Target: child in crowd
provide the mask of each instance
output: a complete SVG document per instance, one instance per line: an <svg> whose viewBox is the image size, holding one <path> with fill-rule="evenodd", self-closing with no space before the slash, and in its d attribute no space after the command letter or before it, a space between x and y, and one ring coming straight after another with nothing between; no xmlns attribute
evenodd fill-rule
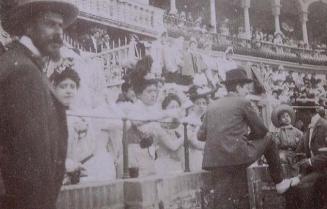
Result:
<svg viewBox="0 0 327 209"><path fill-rule="evenodd" d="M271 118L273 125L280 129L279 130L274 138L280 150L280 154L281 162L289 165L293 164L295 155L295 151L302 138L303 134L301 131L292 125L294 121L295 114L291 106L283 104L278 106L274 109L272 113Z"/></svg>

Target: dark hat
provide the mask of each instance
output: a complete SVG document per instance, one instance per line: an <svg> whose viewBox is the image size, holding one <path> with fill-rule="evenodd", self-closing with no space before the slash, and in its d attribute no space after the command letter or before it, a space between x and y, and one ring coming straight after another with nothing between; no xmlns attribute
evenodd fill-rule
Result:
<svg viewBox="0 0 327 209"><path fill-rule="evenodd" d="M272 111L271 116L271 120L274 126L278 128L282 125L279 120L279 118L280 114L284 112L288 112L291 118L291 121L294 122L295 118L295 113L292 107L288 105L284 104L278 106Z"/></svg>
<svg viewBox="0 0 327 209"><path fill-rule="evenodd" d="M194 85L192 86L191 86L189 90L186 92L185 92L189 97L192 102L193 102L198 99L201 98L209 99L208 98L208 96L213 93L213 90L207 87L201 87Z"/></svg>
<svg viewBox="0 0 327 209"><path fill-rule="evenodd" d="M225 83L237 83L242 82L249 83L253 81L253 80L249 78L246 72L243 68L239 67L235 69L233 69L231 70L226 72L226 80L222 82Z"/></svg>
<svg viewBox="0 0 327 209"><path fill-rule="evenodd" d="M16 4L8 13L7 17L3 23L3 27L6 31L12 35L21 35L23 26L32 17L40 12L45 11L52 11L61 14L63 17L63 27L65 28L72 24L76 19L79 13L79 9L73 4L66 0L19 0Z"/></svg>

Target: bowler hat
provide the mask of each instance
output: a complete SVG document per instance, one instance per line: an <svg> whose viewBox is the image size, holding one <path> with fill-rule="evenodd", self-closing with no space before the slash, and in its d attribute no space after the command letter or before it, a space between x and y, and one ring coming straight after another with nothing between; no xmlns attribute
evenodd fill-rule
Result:
<svg viewBox="0 0 327 209"><path fill-rule="evenodd" d="M65 28L72 24L76 19L79 13L79 9L75 5L70 2L66 0L18 0L18 1L13 8L9 10L5 20L3 23L3 27L6 31L12 35L22 35L22 31L23 27L26 23L28 21L34 16L41 12L48 11L52 11L61 14L63 18L63 28Z"/></svg>
<svg viewBox="0 0 327 209"><path fill-rule="evenodd" d="M278 106L272 111L271 116L271 120L274 126L278 128L281 127L282 124L280 122L279 117L281 113L285 112L289 113L290 117L292 122L294 122L295 117L295 113L292 107L288 105L284 104Z"/></svg>
<svg viewBox="0 0 327 209"><path fill-rule="evenodd" d="M225 81L222 82L226 84L229 83L237 83L242 82L249 83L253 81L253 80L249 78L246 72L243 68L239 67L235 69L233 69L231 70L226 72L226 77Z"/></svg>

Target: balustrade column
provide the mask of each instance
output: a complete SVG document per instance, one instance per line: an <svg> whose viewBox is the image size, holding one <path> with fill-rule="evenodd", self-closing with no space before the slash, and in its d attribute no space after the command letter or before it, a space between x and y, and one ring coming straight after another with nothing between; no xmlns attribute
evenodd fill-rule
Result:
<svg viewBox="0 0 327 209"><path fill-rule="evenodd" d="M210 24L211 24L213 28L213 32L216 33L217 31L216 24L217 26L216 19L216 7L215 0L210 0Z"/></svg>
<svg viewBox="0 0 327 209"><path fill-rule="evenodd" d="M250 4L250 0L242 0L242 7L244 10L244 25L246 36L249 40L251 37L251 32L250 19L249 12Z"/></svg>
<svg viewBox="0 0 327 209"><path fill-rule="evenodd" d="M273 4L273 6L272 10L274 18L275 24L275 32L281 32L280 23L279 17L280 15L280 9L281 7L280 0L275 0Z"/></svg>
<svg viewBox="0 0 327 209"><path fill-rule="evenodd" d="M190 172L190 168L189 155L189 150L188 133L188 127L187 129L188 123L183 123L184 129L184 154L185 166L185 170L183 171L187 172Z"/></svg>
<svg viewBox="0 0 327 209"><path fill-rule="evenodd" d="M128 150L127 127L127 119L123 119L123 134L122 138L123 152L123 178L125 179L130 177L129 175L129 171Z"/></svg>
<svg viewBox="0 0 327 209"><path fill-rule="evenodd" d="M308 18L308 14L307 12L303 12L302 15L301 19L302 25L302 31L303 39L304 43L308 44L309 43L308 40L307 24Z"/></svg>
<svg viewBox="0 0 327 209"><path fill-rule="evenodd" d="M172 14L176 14L177 12L176 4L176 0L170 0L170 9L169 13Z"/></svg>

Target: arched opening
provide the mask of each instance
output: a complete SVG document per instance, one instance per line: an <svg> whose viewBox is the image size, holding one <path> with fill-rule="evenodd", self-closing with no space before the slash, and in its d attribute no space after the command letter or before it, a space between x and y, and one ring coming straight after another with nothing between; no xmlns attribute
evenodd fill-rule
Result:
<svg viewBox="0 0 327 209"><path fill-rule="evenodd" d="M273 34L275 30L274 23L274 18L272 12L272 1L274 0L251 0L250 14L250 18L251 26L252 26L254 30L262 32L268 34Z"/></svg>
<svg viewBox="0 0 327 209"><path fill-rule="evenodd" d="M301 6L299 0L283 0L285 1L281 1L281 8L280 21L281 29L283 33L287 39L298 40L303 40L302 35L301 15L301 10L302 12Z"/></svg>
<svg viewBox="0 0 327 209"><path fill-rule="evenodd" d="M227 24L229 29L230 34L237 34L238 30L239 27L243 27L244 25L244 20L243 9L241 6L241 0L219 0L216 2L216 6L217 20L218 28L221 28L223 24Z"/></svg>
<svg viewBox="0 0 327 209"><path fill-rule="evenodd" d="M308 9L308 20L307 24L308 30L308 35L309 41L312 45L316 45L327 44L327 4L321 1L319 1L311 4Z"/></svg>

